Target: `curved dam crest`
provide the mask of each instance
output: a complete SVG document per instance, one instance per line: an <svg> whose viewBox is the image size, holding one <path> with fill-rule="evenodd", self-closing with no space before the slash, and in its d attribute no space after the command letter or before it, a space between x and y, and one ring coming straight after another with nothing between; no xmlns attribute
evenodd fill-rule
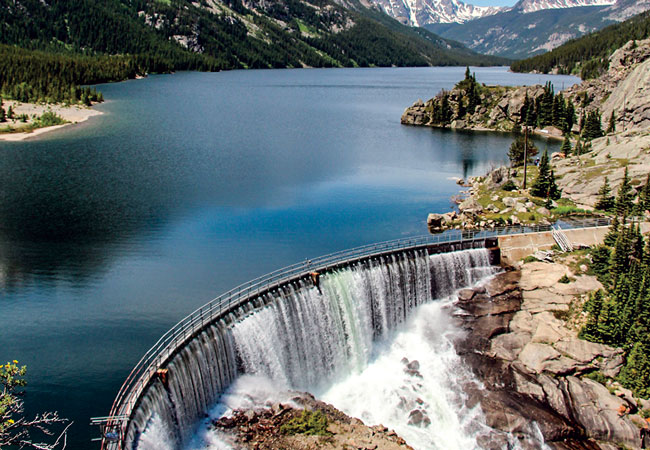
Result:
<svg viewBox="0 0 650 450"><path fill-rule="evenodd" d="M132 412L126 431L123 449L158 450L163 442L166 449L181 449L186 445L199 422L238 376L245 374L262 375L287 388L313 391L325 388L334 378L343 374L361 372L371 360L374 344L385 340L396 327L405 322L416 308L435 299L446 297L461 287L470 285L495 271L493 264L499 256L486 248L495 244L494 239L480 239L472 241L396 251L360 258L321 269L318 285L306 274L287 281L273 289L252 297L207 325L188 342L171 355L161 368L167 369L164 377L153 377Z"/></svg>

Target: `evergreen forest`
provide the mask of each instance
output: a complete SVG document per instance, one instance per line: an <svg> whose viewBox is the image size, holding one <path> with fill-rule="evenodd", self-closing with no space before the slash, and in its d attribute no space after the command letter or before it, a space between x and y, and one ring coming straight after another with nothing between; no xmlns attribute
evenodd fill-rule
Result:
<svg viewBox="0 0 650 450"><path fill-rule="evenodd" d="M515 72L527 72L536 71L544 73L549 73L556 70L561 74L572 74L579 75L583 80L595 78L608 69L610 55L616 50L632 40L642 40L650 37L650 11L640 14L619 24L612 25L600 30L577 39L571 40L549 52L526 59L514 62L510 68Z"/></svg>
<svg viewBox="0 0 650 450"><path fill-rule="evenodd" d="M178 70L213 71L244 68L409 66L445 65L490 65L506 63L504 59L476 54L455 42L442 39L426 30L407 27L383 14L353 2L353 8L346 8L328 0L268 2L251 2L244 6L240 0L203 0L193 3L187 0L77 0L55 1L25 0L0 0L0 94L5 97L33 101L53 101L78 102L79 85L122 80L149 73L165 73Z"/></svg>

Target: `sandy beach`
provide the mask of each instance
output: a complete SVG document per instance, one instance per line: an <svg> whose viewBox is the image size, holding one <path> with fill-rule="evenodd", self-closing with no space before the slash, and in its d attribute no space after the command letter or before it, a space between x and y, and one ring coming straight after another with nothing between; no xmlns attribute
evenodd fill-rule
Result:
<svg viewBox="0 0 650 450"><path fill-rule="evenodd" d="M30 132L18 132L6 133L0 132L0 141L20 141L71 125L86 121L91 117L103 114L102 112L81 105L67 106L56 104L41 104L23 103L11 100L3 100L3 107L7 112L11 105L16 117L22 114L26 114L31 118L25 124L16 119L5 122L0 124L0 129L4 128L8 125L12 128L18 128L32 123L31 117L34 115L40 116L49 109L61 117L69 123L36 129Z"/></svg>

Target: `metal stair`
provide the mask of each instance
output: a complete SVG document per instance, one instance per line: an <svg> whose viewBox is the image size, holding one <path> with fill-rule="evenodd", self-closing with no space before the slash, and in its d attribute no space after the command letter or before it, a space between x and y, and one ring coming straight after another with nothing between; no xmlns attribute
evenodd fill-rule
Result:
<svg viewBox="0 0 650 450"><path fill-rule="evenodd" d="M573 246L569 240L564 232L558 224L556 229L555 225L552 228L552 235L554 239L563 252L568 252L573 251Z"/></svg>

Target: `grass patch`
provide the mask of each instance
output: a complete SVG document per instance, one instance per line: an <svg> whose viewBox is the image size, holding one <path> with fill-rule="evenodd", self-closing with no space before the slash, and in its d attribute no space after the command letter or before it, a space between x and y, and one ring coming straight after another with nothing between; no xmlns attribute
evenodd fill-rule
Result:
<svg viewBox="0 0 650 450"><path fill-rule="evenodd" d="M560 283L567 284L571 282L573 280L570 278L565 274L557 281Z"/></svg>
<svg viewBox="0 0 650 450"><path fill-rule="evenodd" d="M539 259L538 259L531 255L528 256L524 258L523 257L523 262L526 263L539 262Z"/></svg>
<svg viewBox="0 0 650 450"><path fill-rule="evenodd" d="M590 212L580 208L573 206L568 205L566 206L559 206L551 211L553 215L558 216L578 215L581 214L589 214Z"/></svg>
<svg viewBox="0 0 650 450"><path fill-rule="evenodd" d="M327 430L328 424L328 418L320 411L313 411L303 410L301 415L292 419L281 427L281 432L290 435L298 434L311 435L328 436L333 434Z"/></svg>

